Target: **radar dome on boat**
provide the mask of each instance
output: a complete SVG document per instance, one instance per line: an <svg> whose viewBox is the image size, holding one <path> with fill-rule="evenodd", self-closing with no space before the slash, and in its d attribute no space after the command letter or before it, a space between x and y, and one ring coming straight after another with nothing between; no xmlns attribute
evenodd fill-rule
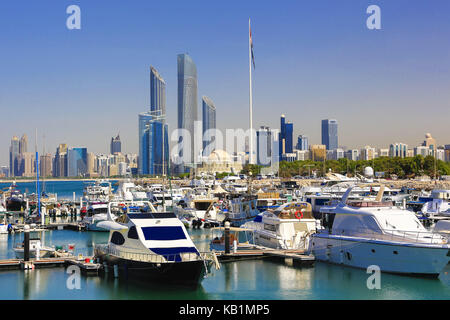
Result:
<svg viewBox="0 0 450 320"><path fill-rule="evenodd" d="M364 170L364 176L369 177L370 177L374 175L374 171L372 167L365 167Z"/></svg>

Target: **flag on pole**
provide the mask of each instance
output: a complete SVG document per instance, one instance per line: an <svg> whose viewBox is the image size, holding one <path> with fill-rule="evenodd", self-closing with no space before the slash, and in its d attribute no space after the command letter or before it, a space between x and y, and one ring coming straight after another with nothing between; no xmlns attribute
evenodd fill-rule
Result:
<svg viewBox="0 0 450 320"><path fill-rule="evenodd" d="M253 66L254 70L255 68L255 62L254 57L253 46L251 30L250 23L250 18L249 21L249 40L251 48L251 55Z"/></svg>

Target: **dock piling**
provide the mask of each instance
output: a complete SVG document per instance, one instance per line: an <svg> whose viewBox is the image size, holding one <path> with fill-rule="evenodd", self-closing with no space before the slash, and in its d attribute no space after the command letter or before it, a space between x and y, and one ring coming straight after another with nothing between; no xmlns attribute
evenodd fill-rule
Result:
<svg viewBox="0 0 450 320"><path fill-rule="evenodd" d="M27 225L25 225L24 228L24 261L28 262L30 257L30 253L29 255L30 249L30 236L29 232L30 227Z"/></svg>
<svg viewBox="0 0 450 320"><path fill-rule="evenodd" d="M224 224L225 232L224 230L225 250L225 254L229 254L230 252L230 222L228 221L227 220Z"/></svg>

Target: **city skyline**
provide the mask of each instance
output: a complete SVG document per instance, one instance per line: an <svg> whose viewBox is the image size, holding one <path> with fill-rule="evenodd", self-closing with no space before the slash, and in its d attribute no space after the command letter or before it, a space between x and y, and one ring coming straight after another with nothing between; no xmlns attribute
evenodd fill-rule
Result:
<svg viewBox="0 0 450 320"><path fill-rule="evenodd" d="M320 143L320 120L333 117L339 121L339 142L349 148L361 148L364 144L384 149L396 141L415 147L422 141L424 133L430 132L440 145L448 144L449 129L445 120L450 115L448 85L450 64L446 55L449 46L446 41L450 25L445 13L450 7L447 2L436 2L432 8L424 4L401 1L394 3L378 2L382 12L382 30L369 30L365 27L367 0L341 4L304 2L300 4L289 1L278 7L262 1L257 7L247 3L210 4L201 1L190 6L176 3L180 12L189 12L189 18L179 14L172 16L176 7L172 3L155 6L140 2L130 5L108 4L108 18L123 18L120 13L126 8L135 21L111 26L100 17L106 6L82 1L78 3L85 18L80 31L68 31L64 24L66 3L56 5L47 1L34 4L18 1L1 5L0 16L1 36L5 45L4 58L7 63L2 71L0 110L17 110L21 121L5 121L1 127L0 165L9 165L7 152L11 136L26 133L31 141L35 140L34 130L38 127L38 151L42 150L44 134L46 150L55 150L60 143L76 146L81 145L96 153L107 153L109 138L120 130L125 153L138 153L138 136L135 117L149 104L147 67L154 65L165 77L167 84L167 121L170 132L176 128L177 88L175 56L186 51L195 61L198 71L198 94L208 94L217 105L218 129L233 128L248 128L248 17L252 18L252 37L258 65L253 74L253 127L268 126L276 129L280 113L285 113L294 124L294 137L303 134L308 135L310 144ZM214 21L198 19L220 11ZM181 28L190 35L182 37L176 32ZM33 20L34 28L20 21ZM150 11L153 21L144 20Z"/></svg>

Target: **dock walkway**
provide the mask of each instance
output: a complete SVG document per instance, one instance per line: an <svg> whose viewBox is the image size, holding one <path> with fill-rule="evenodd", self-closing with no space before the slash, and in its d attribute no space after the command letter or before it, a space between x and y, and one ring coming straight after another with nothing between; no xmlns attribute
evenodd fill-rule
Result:
<svg viewBox="0 0 450 320"><path fill-rule="evenodd" d="M28 261L24 261L23 259L12 259L0 260L0 270L24 270L41 268L60 267L65 267L70 265L74 265L78 266L81 270L81 272L87 275L97 275L103 265L97 263L91 262L93 259L93 257L84 257L80 259L74 256L65 256L67 257L43 258L38 259L40 260L32 259Z"/></svg>
<svg viewBox="0 0 450 320"><path fill-rule="evenodd" d="M315 261L315 256L306 254L306 250L288 250L276 249L258 246L253 249L247 250L238 250L235 252L226 253L222 251L216 253L217 257L220 262L232 262L237 261L259 259L263 259L267 258L277 260L281 260L287 263L291 262L293 265L297 265L306 266L313 265Z"/></svg>

